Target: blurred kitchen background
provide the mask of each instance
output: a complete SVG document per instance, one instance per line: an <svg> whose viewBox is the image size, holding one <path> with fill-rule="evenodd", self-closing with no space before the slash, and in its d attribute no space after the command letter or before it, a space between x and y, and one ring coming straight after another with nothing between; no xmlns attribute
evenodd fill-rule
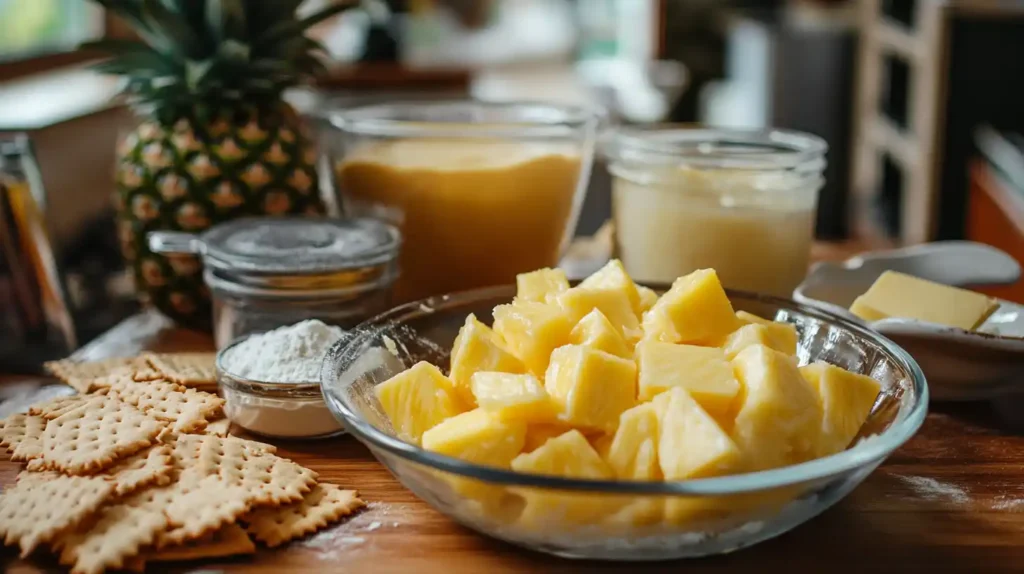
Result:
<svg viewBox="0 0 1024 574"><path fill-rule="evenodd" d="M312 114L370 99L470 96L486 99L541 99L603 106L610 121L633 123L696 122L725 126L791 128L816 133L829 141L827 183L820 196L816 233L821 241L860 242L870 247L966 237L995 245L1024 260L1024 57L1024 2L913 0L383 0L370 1L318 26L316 34L332 52L331 74L318 86L288 96L299 109ZM28 230L41 253L54 255L47 266L60 283L78 343L86 342L137 310L112 224L114 141L133 117L114 97L118 82L86 68L96 55L75 49L82 40L126 37L127 27L83 0L0 0L0 140L8 139L7 150L0 149L0 170L31 180L42 226ZM0 241L0 301L6 315L18 312L17 233L11 198L5 198ZM610 176L599 161L576 234L593 235L610 216ZM34 363L38 358L2 356L15 348L0 341L0 364ZM1024 300L1020 292L1000 292L1007 299ZM304 8L313 9L328 0L308 0ZM10 138L25 133L31 143ZM22 159L30 147L34 161Z"/></svg>

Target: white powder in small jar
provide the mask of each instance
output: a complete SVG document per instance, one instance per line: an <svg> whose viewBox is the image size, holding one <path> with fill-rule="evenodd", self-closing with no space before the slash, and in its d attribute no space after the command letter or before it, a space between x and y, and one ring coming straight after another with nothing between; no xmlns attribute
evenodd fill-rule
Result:
<svg viewBox="0 0 1024 574"><path fill-rule="evenodd" d="M229 350L222 359L224 370L235 376L261 382L286 383L314 383L318 381L322 359L330 347L344 335L344 331L338 327L328 325L316 319L310 319L288 326L282 327L260 334L253 335Z"/></svg>
<svg viewBox="0 0 1024 574"><path fill-rule="evenodd" d="M227 350L221 358L221 366L228 375L261 383L278 384L281 392L270 396L264 391L254 388L246 389L244 382L228 381L221 385L225 403L225 414L236 424L254 433L266 436L285 438L309 438L330 436L339 433L343 427L328 410L318 388L305 392L311 385L318 385L320 367L324 356L331 346L345 334L343 330L314 319L283 327L250 337ZM290 394L288 387L294 387L296 393Z"/></svg>

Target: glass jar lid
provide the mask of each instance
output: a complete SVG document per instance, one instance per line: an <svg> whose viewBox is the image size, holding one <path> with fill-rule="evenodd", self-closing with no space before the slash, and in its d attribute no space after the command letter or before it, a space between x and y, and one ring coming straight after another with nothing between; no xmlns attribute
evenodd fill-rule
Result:
<svg viewBox="0 0 1024 574"><path fill-rule="evenodd" d="M257 217L238 219L219 224L198 235L178 232L153 232L148 235L149 246L154 252L172 254L200 254L207 270L228 281L245 285L303 289L337 287L356 284L372 277L377 282L394 267L400 245L400 234L396 228L378 220L364 218L350 219L295 217Z"/></svg>

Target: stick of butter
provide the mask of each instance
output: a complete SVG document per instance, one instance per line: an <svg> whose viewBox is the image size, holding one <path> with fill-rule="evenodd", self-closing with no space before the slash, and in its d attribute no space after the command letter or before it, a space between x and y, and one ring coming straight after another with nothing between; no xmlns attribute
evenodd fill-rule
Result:
<svg viewBox="0 0 1024 574"><path fill-rule="evenodd" d="M868 291L856 299L849 309L852 313L868 321L875 321L891 317L914 319L969 330L973 330L990 316L998 306L998 302L994 299L978 293L929 281L894 271L885 271L873 284Z"/></svg>
<svg viewBox="0 0 1024 574"><path fill-rule="evenodd" d="M863 295L856 298L849 309L853 314L869 322L876 321L888 318L887 315L872 307L865 302L865 296Z"/></svg>

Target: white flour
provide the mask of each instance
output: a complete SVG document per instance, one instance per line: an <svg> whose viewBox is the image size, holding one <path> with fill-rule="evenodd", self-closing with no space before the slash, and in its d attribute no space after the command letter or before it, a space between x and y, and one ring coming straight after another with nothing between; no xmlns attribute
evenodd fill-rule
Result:
<svg viewBox="0 0 1024 574"><path fill-rule="evenodd" d="M957 504L966 504L970 502L970 497L965 490L953 484L941 482L932 478L918 476L914 476L894 475L913 489L916 495L925 500L937 500L944 499Z"/></svg>
<svg viewBox="0 0 1024 574"><path fill-rule="evenodd" d="M223 358L225 368L231 375L262 382L293 383L318 383L322 359L328 349L344 335L344 331L338 327L328 325L316 319L311 319L253 336L231 349Z"/></svg>
<svg viewBox="0 0 1024 574"><path fill-rule="evenodd" d="M994 498L991 508L995 510L1018 512L1024 511L1024 499L1012 498L1006 495L999 495Z"/></svg>
<svg viewBox="0 0 1024 574"><path fill-rule="evenodd" d="M399 521L405 513L405 507L394 507L380 502L372 502L367 505L367 509L351 519L332 528L328 528L301 542L300 546L315 551L317 559L328 561L336 561L352 554L356 549L367 550L372 546L372 537L366 534L385 527L394 528L399 527Z"/></svg>

